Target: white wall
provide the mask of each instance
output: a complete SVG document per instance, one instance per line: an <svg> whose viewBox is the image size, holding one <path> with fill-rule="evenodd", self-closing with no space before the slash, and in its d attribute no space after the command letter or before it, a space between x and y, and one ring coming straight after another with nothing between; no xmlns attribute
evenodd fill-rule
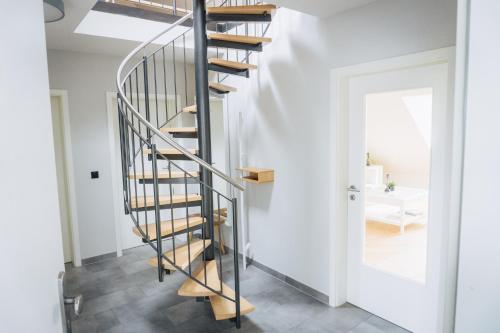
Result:
<svg viewBox="0 0 500 333"><path fill-rule="evenodd" d="M329 263L329 187L329 136L334 134L329 129L329 72L332 68L455 45L455 0L433 1L389 0L376 2L367 6L323 20L286 9L279 9L268 33L274 41L266 46L263 53L253 56L251 62L259 65L259 69L251 73L251 79L232 78L225 83L238 87L238 92L229 95L228 104L232 129L238 128L238 112L242 113L244 126L241 137L247 154L248 165L275 169L275 182L271 184L247 186L252 254L256 260L325 294L329 291L328 267ZM234 167L238 167L237 135L233 131L231 160Z"/></svg>
<svg viewBox="0 0 500 333"><path fill-rule="evenodd" d="M118 57L84 53L49 50L48 57L50 80L50 88L68 90L69 107L75 174L75 182L78 212L81 253L83 259L116 251L116 242L112 192L111 173L107 117L106 92L116 92L115 81L116 73L122 58ZM99 179L90 179L90 172L95 170L99 171ZM183 95L183 85L178 85L178 94ZM169 81L168 91L173 93L173 87ZM188 98L192 98L193 91L188 91ZM192 66L188 66L188 74L192 72ZM162 81L158 86L163 87ZM131 229L133 225L129 219ZM167 71L172 72L168 66ZM184 75L182 71L178 76Z"/></svg>
<svg viewBox="0 0 500 333"><path fill-rule="evenodd" d="M500 114L498 110L498 92L500 88L500 66L498 60L500 56L500 47L495 37L500 29L500 3L495 0L486 0L482 1L471 1L471 6L468 75L466 107L466 128L463 194L458 287L456 317L456 333L475 332L500 332L500 321L498 317L500 309L500 261L498 257L500 250L500 226L498 214L500 179L498 175L500 168L500 133L497 128L500 123Z"/></svg>
<svg viewBox="0 0 500 333"><path fill-rule="evenodd" d="M2 265L0 276L1 295L0 308L1 332L36 332L49 333L62 331L61 317L57 286L58 273L64 270L53 139L43 16L42 1L8 1L2 3L0 14L0 39L3 45L0 54L1 71L0 78L0 122L2 126L0 137L0 148L2 152L0 171L2 175L0 198L2 212L0 240L0 261Z"/></svg>

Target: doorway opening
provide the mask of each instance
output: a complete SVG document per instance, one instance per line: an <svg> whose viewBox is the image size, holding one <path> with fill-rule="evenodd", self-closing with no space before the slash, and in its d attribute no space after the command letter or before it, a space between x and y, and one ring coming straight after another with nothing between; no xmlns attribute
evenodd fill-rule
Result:
<svg viewBox="0 0 500 333"><path fill-rule="evenodd" d="M454 299L447 286L456 282L456 264L447 259L457 255L457 249L448 246L456 241L457 224L452 218L459 210L459 199L453 190L460 182L450 161L456 161L459 155L454 148L460 145L460 132L454 137L455 129L460 129L461 119L453 105L454 95L454 48L446 48L335 69L331 73L332 115L330 122L332 128L330 161L332 169L330 202L332 206L330 237L330 305L337 306L349 302L413 332L443 331L443 327L451 324Z"/></svg>
<svg viewBox="0 0 500 333"><path fill-rule="evenodd" d="M81 259L79 246L78 227L78 223L76 207L76 199L74 185L73 159L72 154L68 104L67 95L67 91L57 90L51 90L50 97L55 159L56 165L56 171L60 216L64 261L66 263L73 263L74 266L81 266Z"/></svg>

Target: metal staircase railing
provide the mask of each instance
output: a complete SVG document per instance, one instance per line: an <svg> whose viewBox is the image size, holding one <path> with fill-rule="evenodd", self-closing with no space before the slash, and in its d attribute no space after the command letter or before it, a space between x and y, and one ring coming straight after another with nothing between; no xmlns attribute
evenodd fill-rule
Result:
<svg viewBox="0 0 500 333"><path fill-rule="evenodd" d="M192 28L185 27L183 23L193 19L193 13L189 12L163 31L136 47L120 64L116 77L120 144L121 150L124 209L131 218L137 231L145 242L156 252L156 263L159 281L163 281L165 272L177 270L216 295L234 303L236 310L236 324L240 326L240 301L238 242L238 201L234 194L245 189L240 183L197 156L197 151L185 148L172 138L162 132L162 128L184 114L183 108L195 102L188 90L196 82L189 82L192 76L187 67L187 51ZM228 262L222 259L223 250L219 244L217 253L215 241L214 222L219 225L223 222L222 209L227 209L227 219L232 220L233 255L232 262L232 273L229 277L234 287L234 297L227 296L224 289L228 283L223 281L224 264ZM207 265L203 264L202 278L193 274L193 266L197 256L204 262L214 260L218 266L219 287L209 283L207 273ZM207 175L221 178L228 189L226 194L215 188L203 177ZM228 48L224 53L227 59L248 62L250 51L232 53ZM245 27L245 35L251 34L247 22L243 25L223 26L218 24L216 30L228 33ZM174 34L177 35L162 47L155 44L159 39ZM223 0L214 3L221 6L239 5L237 1ZM176 237L186 233L185 243L180 246ZM259 29L254 28L254 34L264 34L268 26ZM194 240L188 235L193 232L199 232L200 240ZM173 8L177 8L177 0L169 0ZM227 76L220 77L217 73L217 82L223 81ZM240 5L251 4L253 1L241 1ZM183 227L177 230L178 221L183 222ZM203 249L201 254L192 248L199 247ZM219 226L217 239L221 240L221 230ZM179 258L185 256L187 247L187 262ZM206 202L210 202L210 209L205 209ZM209 196L211 200L202 200L203 196ZM217 49L217 58L223 50Z"/></svg>

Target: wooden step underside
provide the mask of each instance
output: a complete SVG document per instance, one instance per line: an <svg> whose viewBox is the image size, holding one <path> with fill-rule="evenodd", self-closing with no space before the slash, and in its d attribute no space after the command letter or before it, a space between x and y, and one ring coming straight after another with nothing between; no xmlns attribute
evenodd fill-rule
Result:
<svg viewBox="0 0 500 333"><path fill-rule="evenodd" d="M163 148L161 149L157 149L157 150L159 154L168 155L183 155L183 153L177 149L175 148ZM198 149L187 149L190 153L195 154L199 153L198 152ZM147 155L151 154L151 149L145 149L144 152L145 155Z"/></svg>
<svg viewBox="0 0 500 333"><path fill-rule="evenodd" d="M196 113L197 111L197 105L195 104L196 105L191 105L183 108L182 111L188 113Z"/></svg>
<svg viewBox="0 0 500 333"><path fill-rule="evenodd" d="M257 69L256 65L226 60L218 58L210 58L208 61L209 64L213 64L215 65L222 66L238 70L244 70Z"/></svg>
<svg viewBox="0 0 500 333"><path fill-rule="evenodd" d="M276 6L271 4L264 4L260 5L236 6L231 6L209 7L207 9L207 14L231 14L252 15L260 15L269 14L273 12L276 8Z"/></svg>
<svg viewBox="0 0 500 333"><path fill-rule="evenodd" d="M190 242L190 251L188 251L188 243L176 248L175 253L175 262L177 266L184 270L189 266L190 262L193 262L198 256L202 254L205 249L211 244L211 240L205 240L205 247L203 240L194 240ZM174 266L164 259L163 260L163 268L172 271L178 270ZM168 259L174 262L174 251L170 250L164 254ZM148 264L154 267L157 267L157 259L158 258L154 257L148 260Z"/></svg>
<svg viewBox="0 0 500 333"><path fill-rule="evenodd" d="M194 270L192 274L194 278L216 291L220 291L220 281L217 269L217 264L216 260L205 262L200 262L197 268ZM196 282L192 279L188 278L187 279L178 290L178 295L182 296L195 297L213 296L217 295L217 294ZM205 273L205 266L206 268L206 276Z"/></svg>
<svg viewBox="0 0 500 333"><path fill-rule="evenodd" d="M239 43L250 44L256 45L257 44L272 42L272 39L267 37L241 36L243 35L221 34L216 33L208 35L208 39L224 41Z"/></svg>
<svg viewBox="0 0 500 333"><path fill-rule="evenodd" d="M189 216L189 219L185 218L176 219L172 220L161 221L160 225L161 231L161 237L165 237L188 229L188 223L189 225L189 229L198 226L202 224L204 219L202 219L199 215L197 216L191 215L193 216ZM149 235L149 240L156 240L157 235L156 230L156 223L152 223L147 225L147 231L146 229L146 225L141 226L142 231L147 235ZM142 238L144 237L137 227L133 227L133 233Z"/></svg>
<svg viewBox="0 0 500 333"><path fill-rule="evenodd" d="M188 113L193 113L191 114L197 113L197 105L193 105L186 107L181 111Z"/></svg>
<svg viewBox="0 0 500 333"><path fill-rule="evenodd" d="M234 92L238 90L237 89L233 87L229 86L214 82L210 82L209 85L209 87L217 92L224 93Z"/></svg>
<svg viewBox="0 0 500 333"><path fill-rule="evenodd" d="M159 172L158 173L158 179L162 180L163 179L182 179L185 177L186 173L182 171L161 171ZM153 178L153 173L151 172L145 172L144 174L142 173L136 173L134 176L133 174L129 175L130 180L131 179L146 180L152 180ZM199 177L199 172L187 172L187 177L190 178L190 177L195 178Z"/></svg>
<svg viewBox="0 0 500 333"><path fill-rule="evenodd" d="M227 217L227 208L221 208L220 211L220 215L226 217ZM214 215L218 215L219 210L214 210Z"/></svg>
<svg viewBox="0 0 500 333"><path fill-rule="evenodd" d="M151 11L163 14L167 14L174 15L174 11L176 16L182 16L186 14L193 9L189 2L186 3L187 7L183 2L182 6L183 7L179 6L174 9L174 6L165 4L158 5L150 4L146 2L142 2L127 0L113 0L113 3L132 8L140 9L148 11Z"/></svg>
<svg viewBox="0 0 500 333"><path fill-rule="evenodd" d="M162 128L160 129L162 132L171 134L174 138L197 138L198 136L198 132L196 127L180 127L176 128Z"/></svg>
<svg viewBox="0 0 500 333"><path fill-rule="evenodd" d="M181 194L179 195L173 195L172 197L163 195L159 196L159 203L160 207L165 206L187 204L201 203L202 197L196 194L189 194L185 195ZM144 197L137 197L137 201L135 197L131 197L131 208L133 209L150 208L154 208L155 203L154 202L154 196L148 196Z"/></svg>
<svg viewBox="0 0 500 333"><path fill-rule="evenodd" d="M163 132L170 133L197 133L197 128L195 127L181 127L177 128L161 128L162 133Z"/></svg>
<svg viewBox="0 0 500 333"><path fill-rule="evenodd" d="M172 148L164 148L160 149L157 149L157 159L162 159L181 160L189 160L189 158L180 151L178 149ZM197 150L199 149L186 149L192 154L197 155L199 151ZM144 155L152 155L151 153L151 149L145 149L144 151Z"/></svg>
<svg viewBox="0 0 500 333"><path fill-rule="evenodd" d="M213 221L215 225L224 224L226 220L227 216L223 215L222 211L220 215L220 219L219 221L219 216L216 210L214 210L213 219ZM198 213L194 213L196 214L190 215L193 216L199 217L202 216Z"/></svg>
<svg viewBox="0 0 500 333"><path fill-rule="evenodd" d="M234 318L236 317L236 306L234 302L228 300L221 296L217 295L215 296L210 296L210 301L216 320L224 320ZM240 314L243 315L247 314L255 310L255 307L245 299L240 296ZM224 295L232 299L235 299L235 292L230 287L223 283L222 285Z"/></svg>

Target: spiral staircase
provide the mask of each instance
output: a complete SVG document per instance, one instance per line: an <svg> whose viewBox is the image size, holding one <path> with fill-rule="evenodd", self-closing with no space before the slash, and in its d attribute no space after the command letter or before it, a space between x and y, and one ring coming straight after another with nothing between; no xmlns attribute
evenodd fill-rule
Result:
<svg viewBox="0 0 500 333"><path fill-rule="evenodd" d="M210 97L221 98L237 89L222 83L230 75L248 78L251 70L257 67L249 62L251 52L261 52L265 43L272 41L264 36L271 21L275 6L249 1L215 1L195 0L187 6L187 1L170 1L168 7L169 15L177 15L178 19L164 31L138 46L121 63L117 73L118 103L124 208L134 224L132 231L153 249L155 256L148 262L156 267L160 283L174 272L187 276L178 291L179 295L210 303L216 320L233 319L238 329L241 325L241 316L256 310L254 306L241 296L239 273L240 269L238 251L226 255L221 228L223 224L232 226L232 248L238 249L238 192L245 190L241 184L213 166L211 158ZM194 79L188 68L190 53L194 54ZM213 178L222 179L225 190L215 189ZM158 40L168 37L170 42L158 47ZM138 0L118 0L122 4L132 3L137 6ZM190 123L190 126L178 126L179 122ZM188 93L193 87L196 95ZM194 53L189 49L194 45Z"/></svg>

